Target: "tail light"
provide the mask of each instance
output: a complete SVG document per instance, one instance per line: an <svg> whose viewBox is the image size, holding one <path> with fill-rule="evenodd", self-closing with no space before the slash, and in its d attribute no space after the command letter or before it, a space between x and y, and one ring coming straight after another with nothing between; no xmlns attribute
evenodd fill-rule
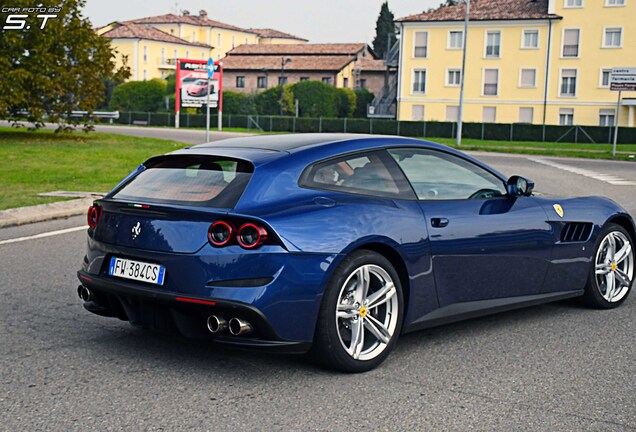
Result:
<svg viewBox="0 0 636 432"><path fill-rule="evenodd" d="M218 221L213 223L210 227L208 231L208 239L211 244L216 247L222 247L227 245L231 241L233 232L234 231L231 225L226 222L222 221Z"/></svg>
<svg viewBox="0 0 636 432"><path fill-rule="evenodd" d="M97 225L98 224L102 214L102 207L98 205L94 205L88 208L87 218L87 222L90 229L95 229Z"/></svg>
<svg viewBox="0 0 636 432"><path fill-rule="evenodd" d="M208 228L208 240L211 245L218 248L234 244L238 244L245 249L255 249L267 242L268 238L271 239L266 228L257 222L233 221L235 222L217 221ZM234 229L237 225L241 228Z"/></svg>
<svg viewBox="0 0 636 432"><path fill-rule="evenodd" d="M252 249L257 247L264 243L267 239L267 232L265 228L261 226L254 223L244 223L240 228L237 236L237 240L240 246L246 249Z"/></svg>

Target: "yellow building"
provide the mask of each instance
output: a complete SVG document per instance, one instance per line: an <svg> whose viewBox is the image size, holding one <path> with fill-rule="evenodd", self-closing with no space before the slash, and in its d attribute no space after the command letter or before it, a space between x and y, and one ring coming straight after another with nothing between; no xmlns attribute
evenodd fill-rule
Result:
<svg viewBox="0 0 636 432"><path fill-rule="evenodd" d="M177 58L201 59L206 60L211 57L218 61L226 56L227 52L240 45L246 44L297 43L307 40L271 29L245 29L209 19L205 10L201 10L198 15L192 15L187 11L183 11L181 15L169 14L143 18L122 22L114 22L96 30L98 34L110 38L117 53L117 60L120 65L125 55L132 72L130 80L139 80L157 78L163 78L175 72Z"/></svg>
<svg viewBox="0 0 636 432"><path fill-rule="evenodd" d="M463 119L468 122L523 123L557 125L611 125L614 121L618 94L609 90L609 74L611 68L636 66L636 0L472 0L468 35ZM397 106L397 115L400 120L457 121L460 90L465 6L461 4L406 17L397 21L401 33ZM636 93L623 92L623 104L619 117L620 126L634 126Z"/></svg>

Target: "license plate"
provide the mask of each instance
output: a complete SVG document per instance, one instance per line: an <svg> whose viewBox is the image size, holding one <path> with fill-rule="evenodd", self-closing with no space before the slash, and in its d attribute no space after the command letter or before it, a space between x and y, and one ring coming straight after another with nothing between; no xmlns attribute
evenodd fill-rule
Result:
<svg viewBox="0 0 636 432"><path fill-rule="evenodd" d="M159 285L163 285L166 271L164 266L156 264L152 264L131 260L114 257L112 257L110 263L108 274L112 276L145 282Z"/></svg>

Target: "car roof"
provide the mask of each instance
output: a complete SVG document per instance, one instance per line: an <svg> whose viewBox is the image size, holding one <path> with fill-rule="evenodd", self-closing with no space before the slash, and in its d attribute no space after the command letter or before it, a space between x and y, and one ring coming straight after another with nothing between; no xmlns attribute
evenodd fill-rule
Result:
<svg viewBox="0 0 636 432"><path fill-rule="evenodd" d="M253 136L227 139L220 141L207 143L191 147L192 149L211 148L219 149L226 148L256 149L283 152L290 152L309 147L354 139L359 139L367 136L355 134L331 134L327 133L321 134L313 134L284 134Z"/></svg>

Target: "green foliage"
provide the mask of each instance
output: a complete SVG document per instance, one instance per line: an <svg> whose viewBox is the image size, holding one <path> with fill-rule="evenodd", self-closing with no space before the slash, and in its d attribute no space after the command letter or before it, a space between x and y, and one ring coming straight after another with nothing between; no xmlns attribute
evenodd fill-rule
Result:
<svg viewBox="0 0 636 432"><path fill-rule="evenodd" d="M352 117L356 109L356 95L354 91L348 88L337 88L338 104L338 117Z"/></svg>
<svg viewBox="0 0 636 432"><path fill-rule="evenodd" d="M394 16L390 9L386 0L382 5L376 24L376 35L373 41L373 50L379 58L384 58L387 50L387 42L390 37L390 47L396 42L395 31Z"/></svg>
<svg viewBox="0 0 636 432"><path fill-rule="evenodd" d="M251 94L241 93L230 91L223 91L223 110L224 114L231 114L250 115L258 113L255 100L256 96Z"/></svg>
<svg viewBox="0 0 636 432"><path fill-rule="evenodd" d="M317 81L309 81L297 82L292 86L294 97L299 100L299 115L302 117L336 117L338 105L338 98L336 88L330 85Z"/></svg>
<svg viewBox="0 0 636 432"><path fill-rule="evenodd" d="M167 84L166 91L166 95L171 96L175 96L176 94L176 74L171 74L165 78L166 84Z"/></svg>
<svg viewBox="0 0 636 432"><path fill-rule="evenodd" d="M165 107L164 96L165 98L167 84L164 80L156 78L148 81L132 81L121 84L116 87L113 92L110 103L110 109L115 110L145 112L154 112Z"/></svg>
<svg viewBox="0 0 636 432"><path fill-rule="evenodd" d="M255 101L258 114L263 115L281 115L281 101L282 103L282 115L289 115L294 113L294 94L291 85L285 85L283 86L276 86L268 89L256 95Z"/></svg>
<svg viewBox="0 0 636 432"><path fill-rule="evenodd" d="M358 89L354 92L356 96L356 105L355 110L353 116L357 118L366 118L367 114L367 106L374 100L374 95L366 89Z"/></svg>
<svg viewBox="0 0 636 432"><path fill-rule="evenodd" d="M48 115L48 120L61 124L78 124L79 120L68 117L72 110L93 111L106 98L108 81L121 82L130 75L129 68L125 66L115 71L115 56L108 39L99 36L93 31L91 22L81 15L85 0L66 0L60 1L44 0L37 3L38 7L62 7L57 17L47 19L45 27L41 29L42 19L33 14L28 15L25 29L19 30L0 29L0 119L20 120L22 111L28 111L27 121L39 127ZM36 4L29 0L16 0L2 5L20 8L33 8Z"/></svg>

